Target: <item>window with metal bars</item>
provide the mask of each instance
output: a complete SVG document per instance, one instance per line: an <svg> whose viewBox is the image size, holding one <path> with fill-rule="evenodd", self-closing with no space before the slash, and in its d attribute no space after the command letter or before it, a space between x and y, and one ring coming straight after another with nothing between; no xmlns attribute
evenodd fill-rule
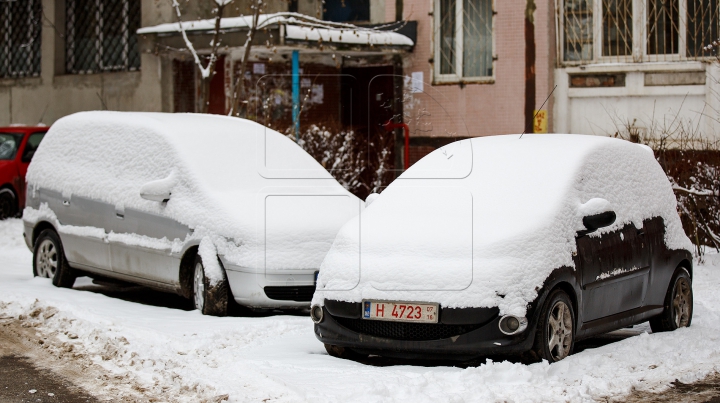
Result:
<svg viewBox="0 0 720 403"><path fill-rule="evenodd" d="M435 35L434 78L435 82L458 82L487 81L493 77L493 21L494 17L493 6L493 0L435 0Z"/></svg>
<svg viewBox="0 0 720 403"><path fill-rule="evenodd" d="M558 21L558 39L562 44L563 60L565 64L596 62L668 61L689 60L712 56L702 48L718 38L720 23L719 0L558 0L563 12Z"/></svg>
<svg viewBox="0 0 720 403"><path fill-rule="evenodd" d="M66 0L66 72L73 74L86 74L113 71L129 71L140 70L140 57L136 32L140 24L140 0Z"/></svg>
<svg viewBox="0 0 720 403"><path fill-rule="evenodd" d="M7 78L31 77L40 75L41 46L41 0L24 0L20 1L0 1L0 77Z"/></svg>

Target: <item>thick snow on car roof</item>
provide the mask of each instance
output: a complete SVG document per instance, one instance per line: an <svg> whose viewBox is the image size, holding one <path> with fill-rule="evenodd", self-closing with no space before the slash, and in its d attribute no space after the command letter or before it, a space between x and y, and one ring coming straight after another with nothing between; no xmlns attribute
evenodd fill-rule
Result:
<svg viewBox="0 0 720 403"><path fill-rule="evenodd" d="M142 186L147 176L160 180L173 169L184 169L192 173L203 185L219 191L228 191L258 186L258 168L263 162L262 148L258 147L259 142L266 141L282 146L282 159L284 164L300 170L311 170L327 179L333 178L313 158L280 133L248 120L216 115L94 111L77 113L60 119L53 125L37 155L39 160L28 174L31 181L70 191L78 191L102 199L128 199L124 194L112 194L117 187L116 181L126 179ZM139 171L145 171L146 175L121 175L134 167ZM114 169L119 176L107 175ZM126 202L138 201L135 196ZM98 172L97 167L108 169ZM51 154L54 158L43 158Z"/></svg>
<svg viewBox="0 0 720 403"><path fill-rule="evenodd" d="M572 256L577 231L585 230L581 219L599 208L611 209L617 213L616 223L595 233L614 231L630 222L641 228L643 220L659 216L665 219L667 246L672 249L692 249L676 212L676 200L667 178L648 147L606 137L554 134L526 135L521 140L519 135L494 136L460 141L439 149L422 159L390 185L360 216L343 227L323 264L314 303L322 303L323 298L356 301L369 298L393 300L438 302L448 307L499 306L503 312L521 315L551 271L562 266L574 267ZM609 204L598 203L597 198L605 198Z"/></svg>

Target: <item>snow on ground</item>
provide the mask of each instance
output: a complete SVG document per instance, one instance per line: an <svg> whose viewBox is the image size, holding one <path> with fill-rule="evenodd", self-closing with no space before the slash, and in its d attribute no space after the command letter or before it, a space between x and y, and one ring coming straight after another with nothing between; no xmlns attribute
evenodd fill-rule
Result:
<svg viewBox="0 0 720 403"><path fill-rule="evenodd" d="M720 255L709 255L706 264L697 267L694 283L695 311L692 328L664 334L642 334L614 343L578 353L557 364L540 363L531 365L489 361L477 368L427 367L404 365L377 367L329 357L315 338L310 318L283 315L259 318L222 318L204 317L197 312L151 306L125 301L88 291L57 289L48 280L32 277L31 254L23 244L21 220L0 221L0 317L16 317L36 328L59 355L91 361L109 372L109 378L132 385L137 390L172 401L189 402L212 399L227 394L230 402L278 401L283 402L380 402L393 401L434 402L474 402L511 401L515 402L594 401L623 396L635 388L642 390L662 390L672 381L692 382L720 369Z"/></svg>

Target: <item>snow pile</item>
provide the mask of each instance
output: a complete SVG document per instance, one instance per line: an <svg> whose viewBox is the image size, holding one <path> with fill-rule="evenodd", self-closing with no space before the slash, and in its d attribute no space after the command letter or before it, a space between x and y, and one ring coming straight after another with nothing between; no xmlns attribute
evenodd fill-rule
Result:
<svg viewBox="0 0 720 403"><path fill-rule="evenodd" d="M399 33L390 31L383 31L346 24L340 24L316 19L302 14L284 12L272 14L260 14L258 20L258 28L263 28L277 24L283 24L286 28L286 38L292 40L321 41L326 43L330 42L350 44L407 46L415 45L411 39ZM184 21L181 28L180 23L166 23L138 29L137 33L141 35L146 34L164 34L185 31L206 31L215 29L215 18L195 21ZM222 18L220 24L221 29L248 28L252 26L254 16L246 16Z"/></svg>
<svg viewBox="0 0 720 403"><path fill-rule="evenodd" d="M313 303L322 304L325 298L355 302L372 299L438 302L447 307L499 307L502 313L522 316L551 271L564 266L574 267L575 233L585 229L581 219L588 213L596 214L611 209L618 215L614 225L597 230L597 234L613 231L629 223L641 229L643 220L659 216L665 218L667 248L692 250L692 245L684 233L676 209L676 200L667 178L652 155L637 145L621 140L592 136L549 134L476 138L438 149L420 161L391 184L364 212L343 227L322 265Z"/></svg>
<svg viewBox="0 0 720 403"><path fill-rule="evenodd" d="M329 173L301 148L281 134L253 122L241 119L214 115L108 112L82 112L58 120L48 132L28 171L27 178L30 190L49 189L62 193L65 197L82 196L127 209L134 209L171 218L195 230L185 239L146 239L136 234L110 234L107 239L154 248L172 248L174 253L189 242L199 243L204 237L211 237L218 252L235 265L256 270L291 267L299 261L308 262L306 268L318 267L336 234L325 231L327 226L335 230L357 212L342 210L343 214L328 214L328 206L305 205L302 213L314 217L332 217L335 222L321 221L316 226L292 227L292 234L281 232L278 239L293 239L279 246L273 235L264 233L266 196L274 194L326 195L341 196L357 206L359 201L335 181ZM276 172L265 164L265 158L283 161L282 168L305 172L305 179L279 174L270 181L261 175ZM32 223L42 219L57 222L51 210L42 206L26 207L24 218ZM105 238L110 229L64 225L61 232ZM274 267L265 266L265 244L272 241L279 248L285 248L284 259L274 259ZM140 194L172 194L166 203L143 199Z"/></svg>
<svg viewBox="0 0 720 403"><path fill-rule="evenodd" d="M377 367L329 357L314 336L310 318L279 315L265 318L207 317L198 313L125 301L89 291L99 289L80 278L74 290L54 288L48 279L32 278L31 254L22 242L22 221L14 219L0 222L0 316L5 324L16 319L44 341L41 348L52 357L54 367L71 361L85 369L70 380L98 396L125 401L147 401L152 400L180 402L219 401L226 396L229 403L271 401L294 402L370 402L411 401L416 403L445 402L576 402L625 401L624 396L634 390L663 391L676 379L686 383L695 381L720 370L720 255L708 254L706 264L696 264L693 281L695 309L692 327L672 332L650 335L646 324L619 333L633 337L575 354L558 363L525 364L489 361L469 368L398 365Z"/></svg>

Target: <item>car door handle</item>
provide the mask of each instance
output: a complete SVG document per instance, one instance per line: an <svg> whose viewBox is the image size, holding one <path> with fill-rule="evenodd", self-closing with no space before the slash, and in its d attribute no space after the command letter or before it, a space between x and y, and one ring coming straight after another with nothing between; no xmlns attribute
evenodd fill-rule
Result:
<svg viewBox="0 0 720 403"><path fill-rule="evenodd" d="M645 231L643 229L639 229L638 231L637 229L637 235L641 236L645 235Z"/></svg>
<svg viewBox="0 0 720 403"><path fill-rule="evenodd" d="M70 205L70 201L65 200L61 203L65 206L69 206Z"/></svg>
<svg viewBox="0 0 720 403"><path fill-rule="evenodd" d="M116 213L116 218L120 219L124 219L124 214Z"/></svg>

